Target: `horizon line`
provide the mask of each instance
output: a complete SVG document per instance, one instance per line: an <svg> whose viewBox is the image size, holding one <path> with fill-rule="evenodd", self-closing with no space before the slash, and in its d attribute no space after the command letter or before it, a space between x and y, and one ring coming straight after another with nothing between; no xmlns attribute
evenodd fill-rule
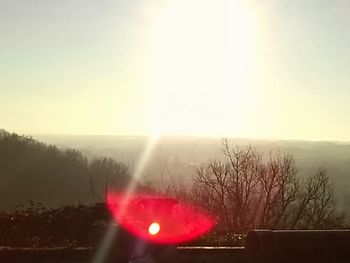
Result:
<svg viewBox="0 0 350 263"><path fill-rule="evenodd" d="M225 138L233 140L261 141L274 142L282 142L280 141L289 142L315 142L313 143L322 142L335 143L346 144L350 144L350 140L338 139L310 139L302 138L304 139L296 138L287 138L251 137L237 136L211 135L201 134L203 135L187 134L172 134L165 134L158 136L161 138L185 138L208 139L223 139ZM41 132L34 132L14 131L10 131L4 128L0 128L7 132L11 133L15 133L19 135L36 136L67 136L96 137L142 137L149 138L154 135L143 133L145 134L137 133L128 134L118 133L63 133Z"/></svg>

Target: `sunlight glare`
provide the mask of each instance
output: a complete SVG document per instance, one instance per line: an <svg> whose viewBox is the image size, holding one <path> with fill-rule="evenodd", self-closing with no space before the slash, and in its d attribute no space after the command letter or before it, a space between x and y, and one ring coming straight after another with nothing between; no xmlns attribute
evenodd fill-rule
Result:
<svg viewBox="0 0 350 263"><path fill-rule="evenodd" d="M177 0L165 10L157 23L155 35L156 65L155 73L156 91L156 105L154 111L154 131L159 134L181 134L212 135L228 131L233 122L239 123L238 118L245 118L235 112L244 107L248 100L252 99L252 95L249 89L247 79L252 67L253 55L253 24L252 19L245 7L237 0L202 1L198 0Z"/></svg>

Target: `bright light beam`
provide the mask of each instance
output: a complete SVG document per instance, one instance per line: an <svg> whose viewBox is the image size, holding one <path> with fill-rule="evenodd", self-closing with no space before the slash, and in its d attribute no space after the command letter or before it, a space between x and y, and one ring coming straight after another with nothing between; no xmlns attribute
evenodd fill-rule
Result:
<svg viewBox="0 0 350 263"><path fill-rule="evenodd" d="M139 181L146 166L154 148L159 137L157 136L152 136L148 141L144 151L141 156L139 160L134 173L132 179L125 192L125 196L124 201L128 203L128 200L132 195L135 191L137 184ZM105 258L108 251L112 243L114 237L118 234L116 226L111 223L107 230L99 248L95 256L92 261L92 263L100 263L105 262ZM122 215L125 211L121 210L120 212Z"/></svg>

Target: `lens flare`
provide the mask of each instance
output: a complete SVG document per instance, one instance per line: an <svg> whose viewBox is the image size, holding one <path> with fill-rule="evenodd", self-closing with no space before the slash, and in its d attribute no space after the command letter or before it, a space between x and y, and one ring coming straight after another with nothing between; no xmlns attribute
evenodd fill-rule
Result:
<svg viewBox="0 0 350 263"><path fill-rule="evenodd" d="M214 218L199 208L184 202L179 202L172 198L164 196L157 196L149 194L136 194L125 196L124 194L118 193L109 193L107 196L107 204L110 211L117 223L124 228L137 237L154 243L171 244L177 244L195 239L199 237L210 230L215 223Z"/></svg>
<svg viewBox="0 0 350 263"><path fill-rule="evenodd" d="M153 223L149 226L148 231L150 235L155 235L159 233L160 229L160 225L157 223L155 222Z"/></svg>

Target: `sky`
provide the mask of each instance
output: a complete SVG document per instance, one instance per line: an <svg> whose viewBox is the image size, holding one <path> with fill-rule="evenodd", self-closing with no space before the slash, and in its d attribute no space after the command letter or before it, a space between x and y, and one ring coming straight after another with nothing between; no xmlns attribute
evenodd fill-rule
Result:
<svg viewBox="0 0 350 263"><path fill-rule="evenodd" d="M274 0L265 1L251 0L106 0L102 1L90 0L0 0L0 127L13 132L36 134L178 135L258 138L263 139L350 140L350 15L350 2L346 0Z"/></svg>

